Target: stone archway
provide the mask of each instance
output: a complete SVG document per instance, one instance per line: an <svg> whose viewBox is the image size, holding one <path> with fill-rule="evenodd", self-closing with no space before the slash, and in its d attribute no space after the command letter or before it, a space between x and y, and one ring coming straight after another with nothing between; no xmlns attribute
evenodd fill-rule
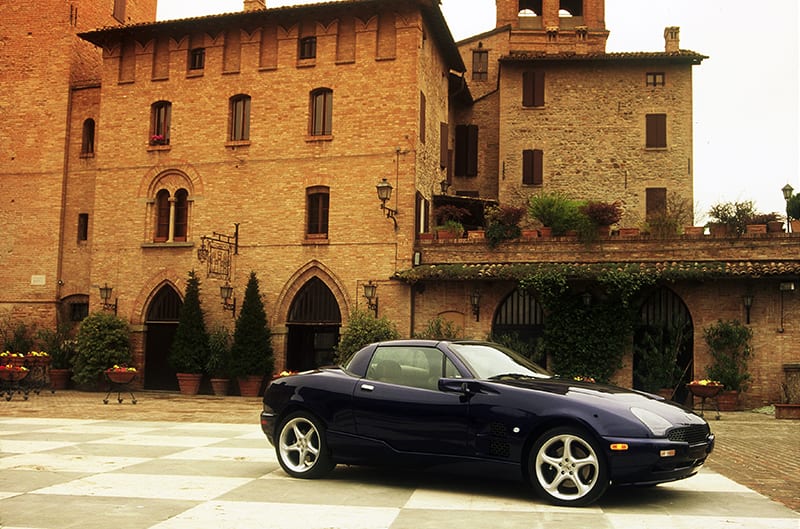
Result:
<svg viewBox="0 0 800 529"><path fill-rule="evenodd" d="M286 368L292 371L303 371L334 363L334 348L338 341L342 320L339 305L332 291L320 278L315 276L310 278L297 292L292 302L288 313L287 322L288 335L287 339Z"/></svg>
<svg viewBox="0 0 800 529"><path fill-rule="evenodd" d="M174 369L169 365L168 358L169 352L178 324L180 310L183 304L182 298L176 290L169 284L164 284L157 291L148 306L145 319L146 328L145 347L144 378L143 383L145 389L178 391L178 386Z"/></svg>

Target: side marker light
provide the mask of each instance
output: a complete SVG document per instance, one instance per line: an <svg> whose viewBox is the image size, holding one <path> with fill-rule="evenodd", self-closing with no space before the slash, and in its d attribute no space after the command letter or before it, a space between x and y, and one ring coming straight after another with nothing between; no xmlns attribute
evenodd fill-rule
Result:
<svg viewBox="0 0 800 529"><path fill-rule="evenodd" d="M625 451L629 448L628 444L624 443L614 443L610 445L610 449L613 451Z"/></svg>

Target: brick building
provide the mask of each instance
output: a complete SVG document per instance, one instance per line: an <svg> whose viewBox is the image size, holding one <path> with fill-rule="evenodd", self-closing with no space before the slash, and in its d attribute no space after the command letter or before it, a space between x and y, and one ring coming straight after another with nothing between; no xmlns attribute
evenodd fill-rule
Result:
<svg viewBox="0 0 800 529"><path fill-rule="evenodd" d="M743 294L755 300L748 311L755 338L749 406L780 399L781 364L797 360L796 297L779 286L795 282L800 262L788 258L800 244L792 234L754 238L606 238L589 245L566 239L523 238L490 250L480 239L430 240L433 206L452 203L479 212L486 203L521 204L541 190L558 190L576 198L622 201L625 211L621 225L637 226L666 208L670 195L692 204L692 68L706 57L680 48L678 28L666 28L664 52L605 53L604 0L497 0L497 28L455 43L435 0L355 0L276 8L246 0L243 12L154 23L155 1L79 1L0 7L6 38L0 53L5 123L0 133L10 149L0 168L5 286L0 306L13 319L52 327L56 320L78 320L90 310L113 309L132 325L136 364L144 369L144 387L163 389L177 387L166 359L188 270L199 270L206 324L233 327L232 304L241 299L249 271L257 272L274 342L277 368L306 369L326 362L352 309L365 308L364 285L376 285L378 314L388 316L408 336L439 315L456 323L469 336L483 338L492 331L514 329L533 340L547 322L534 295L520 290L517 279L496 270L522 263L632 263L660 267L712 262L717 274L655 286L635 300L643 307L668 306L690 320L695 336L683 364L700 377L709 358L699 330L720 318L744 319ZM630 351L616 380L630 386L634 360ZM377 184L391 184L393 194L383 205L376 195ZM221 304L220 286L232 285L234 296ZM105 302L99 295L104 285L114 289ZM444 274L461 263L468 273Z"/></svg>

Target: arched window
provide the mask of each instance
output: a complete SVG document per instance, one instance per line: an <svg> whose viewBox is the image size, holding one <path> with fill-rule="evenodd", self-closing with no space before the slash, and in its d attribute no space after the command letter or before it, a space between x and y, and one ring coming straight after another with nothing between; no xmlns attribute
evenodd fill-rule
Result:
<svg viewBox="0 0 800 529"><path fill-rule="evenodd" d="M150 145L169 145L170 139L171 103L168 101L159 101L151 104L151 117L150 140Z"/></svg>
<svg viewBox="0 0 800 529"><path fill-rule="evenodd" d="M307 227L306 236L312 238L327 238L328 230L329 202L329 188L325 186L315 186L307 189Z"/></svg>
<svg viewBox="0 0 800 529"><path fill-rule="evenodd" d="M519 14L522 16L541 16L543 11L542 10L542 0L519 0Z"/></svg>
<svg viewBox="0 0 800 529"><path fill-rule="evenodd" d="M169 235L170 213L170 195L168 191L161 189L156 196L156 230L154 238L155 242L167 242Z"/></svg>
<svg viewBox="0 0 800 529"><path fill-rule="evenodd" d="M244 141L249 140L250 116L250 109L251 99L249 95L240 94L230 98L230 128L229 141Z"/></svg>
<svg viewBox="0 0 800 529"><path fill-rule="evenodd" d="M564 16L571 17L579 17L583 16L583 0L560 0L560 5L559 16L564 17Z"/></svg>
<svg viewBox="0 0 800 529"><path fill-rule="evenodd" d="M187 240L188 226L188 191L184 189L178 189L172 198L168 190L162 189L156 194L156 227L154 239L155 242L183 242Z"/></svg>
<svg viewBox="0 0 800 529"><path fill-rule="evenodd" d="M83 122L82 131L81 155L90 156L94 154L95 132L95 122L92 118L88 118Z"/></svg>
<svg viewBox="0 0 800 529"><path fill-rule="evenodd" d="M174 235L172 240L179 241L187 241L188 221L188 191L184 189L178 189L175 195Z"/></svg>
<svg viewBox="0 0 800 529"><path fill-rule="evenodd" d="M332 104L333 90L325 88L320 88L311 92L311 112L310 133L313 136L326 135L332 135Z"/></svg>

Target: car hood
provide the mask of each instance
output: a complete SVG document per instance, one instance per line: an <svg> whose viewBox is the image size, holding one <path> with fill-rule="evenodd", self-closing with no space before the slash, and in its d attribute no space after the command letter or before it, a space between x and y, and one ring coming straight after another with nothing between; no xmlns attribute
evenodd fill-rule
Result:
<svg viewBox="0 0 800 529"><path fill-rule="evenodd" d="M704 424L704 420L690 410L674 402L666 400L661 397L644 392L611 385L566 379L555 377L546 379L505 379L492 382L506 386L549 394L565 400L579 402L584 405L606 412L613 412L628 416L630 415L630 409L636 407L656 413L676 425Z"/></svg>

